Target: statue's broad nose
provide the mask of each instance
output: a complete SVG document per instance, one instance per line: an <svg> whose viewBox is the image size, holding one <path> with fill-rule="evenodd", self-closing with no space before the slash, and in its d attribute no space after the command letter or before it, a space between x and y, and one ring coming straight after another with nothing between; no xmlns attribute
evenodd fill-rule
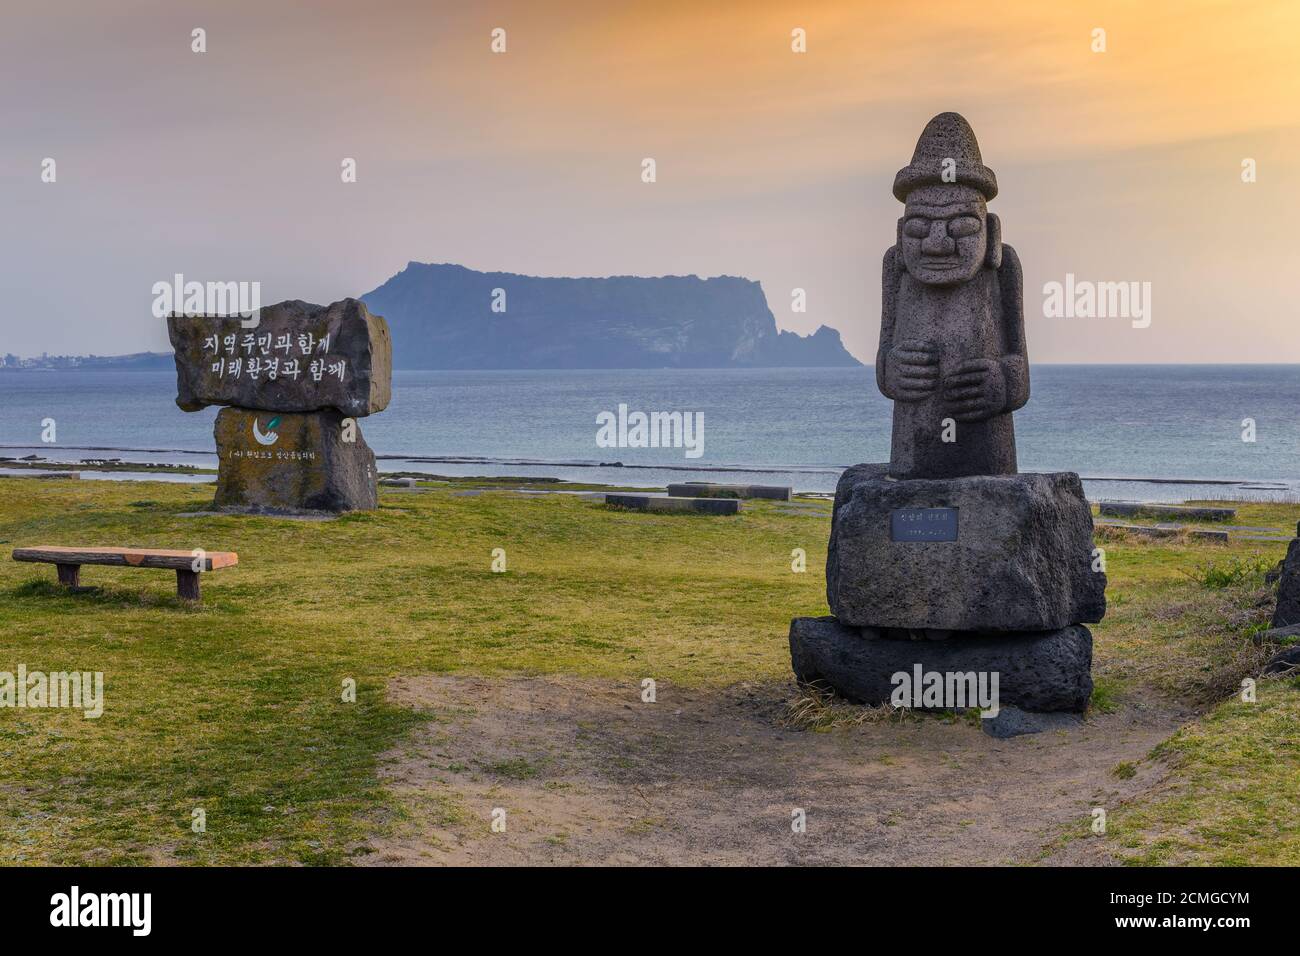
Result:
<svg viewBox="0 0 1300 956"><path fill-rule="evenodd" d="M947 222L943 220L931 221L929 234L921 242L921 253L928 255L951 255L955 248L955 241L947 234Z"/></svg>

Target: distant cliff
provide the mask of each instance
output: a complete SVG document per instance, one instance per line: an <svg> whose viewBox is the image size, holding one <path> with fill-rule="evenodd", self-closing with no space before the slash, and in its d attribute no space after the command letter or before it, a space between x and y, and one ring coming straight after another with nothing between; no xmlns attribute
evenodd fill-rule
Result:
<svg viewBox="0 0 1300 956"><path fill-rule="evenodd" d="M565 368L664 368L853 366L861 364L843 348L838 331L822 325L811 337L778 330L758 281L726 276L704 279L695 276L579 278L544 278L497 272L481 273L457 265L413 263L363 298L371 311L385 317L392 332L394 365L399 368L448 369ZM493 311L493 303L502 301L497 289L504 291L504 311Z"/></svg>

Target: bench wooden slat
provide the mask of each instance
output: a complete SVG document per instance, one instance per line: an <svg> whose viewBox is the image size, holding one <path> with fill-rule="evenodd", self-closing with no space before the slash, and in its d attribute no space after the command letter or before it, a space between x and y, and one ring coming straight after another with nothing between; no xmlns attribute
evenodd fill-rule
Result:
<svg viewBox="0 0 1300 956"><path fill-rule="evenodd" d="M54 546L13 549L12 558L18 561L72 565L88 564L192 571L195 558L191 551L159 549L115 548L96 547L80 548ZM209 571L238 564L238 555L234 552L205 552L203 570Z"/></svg>

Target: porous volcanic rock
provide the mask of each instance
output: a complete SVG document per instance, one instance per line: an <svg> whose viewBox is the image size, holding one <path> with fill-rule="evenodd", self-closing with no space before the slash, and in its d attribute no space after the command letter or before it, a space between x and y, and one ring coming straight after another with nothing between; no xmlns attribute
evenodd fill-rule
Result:
<svg viewBox="0 0 1300 956"><path fill-rule="evenodd" d="M878 629L846 627L833 617L794 618L789 634L793 670L799 683L827 687L851 701L875 706L889 702L897 685L894 674L913 674L918 664L924 672L998 674L998 703L1033 712L1084 712L1094 687L1091 677L1092 633L1080 624L1048 632L970 635L940 641L887 639Z"/></svg>
<svg viewBox="0 0 1300 956"><path fill-rule="evenodd" d="M305 511L342 512L377 508L377 476L374 454L362 437L359 426L334 410L305 413L270 413L238 408L224 408L217 416L214 430L219 460L219 472L214 507L221 510L267 513L293 513Z"/></svg>
<svg viewBox="0 0 1300 956"><path fill-rule="evenodd" d="M361 300L345 299L324 307L293 299L261 309L257 327L243 328L239 316L168 316L168 329L177 368L177 406L193 412L211 404L279 412L307 412L333 409L349 417L363 417L383 410L391 400L392 350L389 329L383 317L371 314Z"/></svg>

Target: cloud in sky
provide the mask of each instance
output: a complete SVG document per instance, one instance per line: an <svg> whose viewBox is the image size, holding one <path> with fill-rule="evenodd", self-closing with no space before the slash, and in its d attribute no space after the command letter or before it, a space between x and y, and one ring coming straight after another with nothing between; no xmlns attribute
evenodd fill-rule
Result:
<svg viewBox="0 0 1300 956"><path fill-rule="evenodd" d="M850 348L869 361L878 331L880 254L891 241L900 207L889 188L929 116L953 108L970 118L1003 189L992 205L1024 262L1030 354L1038 361L1300 361L1290 277L1296 267L1289 234L1300 210L1293 160L1300 143L1300 74L1294 69L1300 9L1287 2L1003 3L609 3L249 2L12 3L0 49L13 81L0 90L7 131L0 145L0 198L8 215L0 252L0 286L9 307L0 322L0 351L108 353L165 347L165 332L149 312L152 283L172 276L261 280L265 297L327 301L373 288L412 259L547 275L731 273L761 280L780 326L807 333L823 322L841 329ZM1087 279L1152 282L1154 322L1140 331L1123 321L1043 319L1041 286L1070 272ZM339 162L356 157L360 181L340 183ZM58 184L40 183L41 159L58 160ZM489 32L506 28L509 53L492 55ZM207 29L208 53L190 52L191 28ZM808 313L790 312L791 288L807 289ZM659 182L640 182L640 161L655 157ZM792 28L807 30L807 54L790 52ZM1259 182L1240 182L1244 157L1258 161ZM1107 52L1091 52L1091 30L1106 29Z"/></svg>

